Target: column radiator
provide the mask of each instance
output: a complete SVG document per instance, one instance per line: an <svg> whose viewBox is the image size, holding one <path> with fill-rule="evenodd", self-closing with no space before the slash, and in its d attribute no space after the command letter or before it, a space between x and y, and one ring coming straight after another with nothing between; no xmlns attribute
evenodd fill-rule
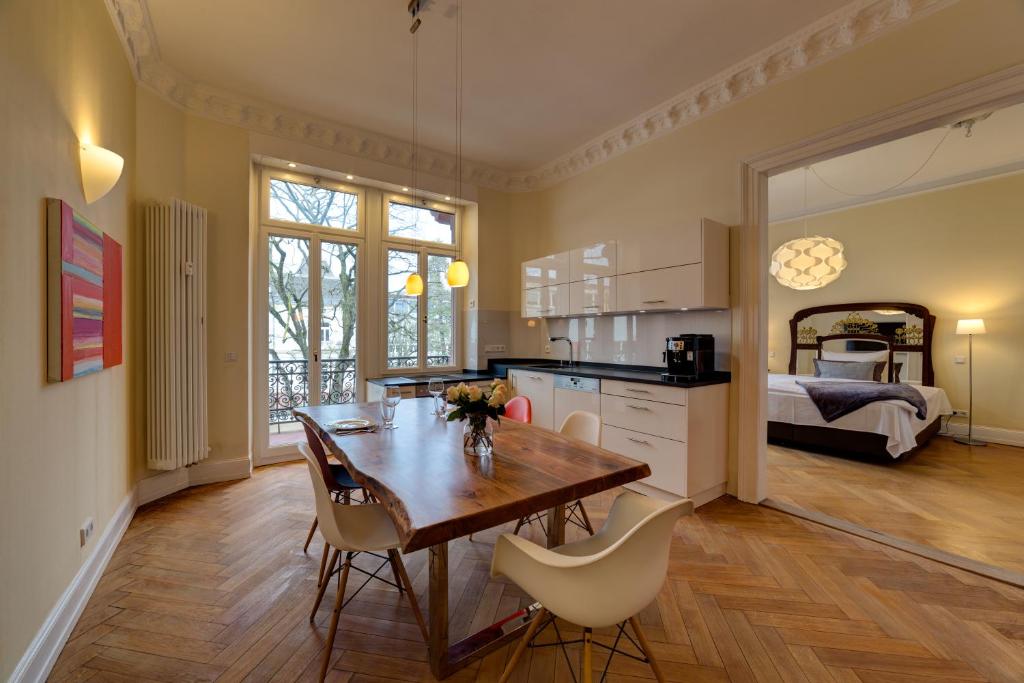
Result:
<svg viewBox="0 0 1024 683"><path fill-rule="evenodd" d="M199 462L208 456L206 298L207 210L173 199L170 205L152 205L145 208L145 268L147 420L147 464L150 469L172 470Z"/></svg>

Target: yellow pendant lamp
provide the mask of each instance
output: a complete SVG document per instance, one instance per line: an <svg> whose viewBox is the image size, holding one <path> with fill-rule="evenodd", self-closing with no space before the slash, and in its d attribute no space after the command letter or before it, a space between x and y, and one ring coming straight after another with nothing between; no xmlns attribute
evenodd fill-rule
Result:
<svg viewBox="0 0 1024 683"><path fill-rule="evenodd" d="M455 107L456 115L456 147L455 192L453 196L457 198L461 196L462 164L462 97L463 91L462 60L462 27L461 0L456 1L456 37L455 41L456 53L455 63L456 67ZM456 259L452 261L447 270L447 282L451 288L467 287L469 283L470 275L468 265L457 252Z"/></svg>
<svg viewBox="0 0 1024 683"><path fill-rule="evenodd" d="M410 5L410 10L415 20L410 29L413 41L413 52L412 56L413 68L412 72L413 78L413 127L412 152L410 160L411 174L412 204L416 208L417 169L418 159L418 37L417 30L422 22L417 18L418 8L414 9ZM405 294L411 296L418 296L424 293L424 282L417 270L409 275L405 284ZM416 240L414 238L413 243L414 250L417 255L416 262L419 263L419 258Z"/></svg>
<svg viewBox="0 0 1024 683"><path fill-rule="evenodd" d="M417 273L411 273L408 278L405 285L405 294L412 296L417 296L422 294L424 290L424 284L421 276Z"/></svg>
<svg viewBox="0 0 1024 683"><path fill-rule="evenodd" d="M447 272L447 281L450 287L456 288L468 286L470 277L468 265L463 259L455 259L449 266Z"/></svg>

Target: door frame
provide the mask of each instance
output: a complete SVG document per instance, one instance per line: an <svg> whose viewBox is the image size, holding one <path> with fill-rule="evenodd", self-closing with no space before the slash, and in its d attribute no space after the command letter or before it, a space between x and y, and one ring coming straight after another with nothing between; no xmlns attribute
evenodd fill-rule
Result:
<svg viewBox="0 0 1024 683"><path fill-rule="evenodd" d="M737 442L735 458L737 475L736 492L739 500L759 504L767 495L767 449L768 271L770 252L768 233L768 178L783 172L951 123L973 114L1024 102L1024 64L1019 64L837 127L806 139L748 158L740 164L741 198L740 252L739 327L735 373L738 384L736 414Z"/></svg>

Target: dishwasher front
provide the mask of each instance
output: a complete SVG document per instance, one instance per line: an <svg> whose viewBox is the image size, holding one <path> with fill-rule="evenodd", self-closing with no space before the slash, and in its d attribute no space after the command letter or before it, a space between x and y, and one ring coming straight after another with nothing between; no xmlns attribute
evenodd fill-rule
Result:
<svg viewBox="0 0 1024 683"><path fill-rule="evenodd" d="M600 393L600 380L595 378L561 375L554 375L554 418L553 425L556 430L560 428L566 417L577 409L600 415L601 398Z"/></svg>

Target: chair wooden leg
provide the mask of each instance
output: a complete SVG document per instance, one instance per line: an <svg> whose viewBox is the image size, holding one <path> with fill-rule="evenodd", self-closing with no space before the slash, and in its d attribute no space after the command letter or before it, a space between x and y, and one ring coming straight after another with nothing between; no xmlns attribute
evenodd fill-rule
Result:
<svg viewBox="0 0 1024 683"><path fill-rule="evenodd" d="M660 683L664 683L665 679L655 657L648 641L635 616L629 619L630 624L644 653L648 660L656 679Z"/></svg>
<svg viewBox="0 0 1024 683"><path fill-rule="evenodd" d="M310 544L318 525L318 520L315 516L314 519L309 530L303 549L304 553L308 551L308 548Z"/></svg>
<svg viewBox="0 0 1024 683"><path fill-rule="evenodd" d="M351 504L351 494L350 490L346 489L342 492L342 503L346 505Z"/></svg>
<svg viewBox="0 0 1024 683"><path fill-rule="evenodd" d="M325 651L320 673L319 681L323 683L327 674L341 610L344 602L346 588L349 571L351 565L352 553L347 553L343 567L328 633L328 637L325 647ZM325 587L329 581L325 581L324 583ZM336 556L338 551L334 551Z"/></svg>
<svg viewBox="0 0 1024 683"><path fill-rule="evenodd" d="M592 683L593 666L592 659L592 628L585 628L583 636L584 643L583 652L583 660L581 676L582 683Z"/></svg>
<svg viewBox="0 0 1024 683"><path fill-rule="evenodd" d="M523 526L526 520L526 517L521 517L518 521L514 531L512 535L518 535L519 531Z"/></svg>
<svg viewBox="0 0 1024 683"><path fill-rule="evenodd" d="M338 559L340 551L335 549L333 553L328 567L320 584L316 600L312 610L308 621L313 622L318 609L321 603L331 576Z"/></svg>
<svg viewBox="0 0 1024 683"><path fill-rule="evenodd" d="M395 584L396 584L400 593L404 593L405 589L404 582L402 581L396 560L396 551L388 550L388 559L392 572Z"/></svg>
<svg viewBox="0 0 1024 683"><path fill-rule="evenodd" d="M393 565L396 569L400 580L400 584L404 584L407 598L409 599L410 605L418 624L425 642L429 643L429 634L425 620L421 611L412 585L398 550L393 549L388 551L390 557Z"/></svg>
<svg viewBox="0 0 1024 683"><path fill-rule="evenodd" d="M330 550L329 544L325 542L319 570L317 586L319 588L322 584L324 580L324 576Z"/></svg>
<svg viewBox="0 0 1024 683"><path fill-rule="evenodd" d="M547 612L545 608L541 607L534 619L530 624L523 638L519 641L500 678L498 683L506 683L526 648L536 634L538 629L547 616Z"/></svg>
<svg viewBox="0 0 1024 683"><path fill-rule="evenodd" d="M593 527L590 521L584 505L582 500L577 500L576 504L579 512L584 522L586 529L592 537L595 532Z"/></svg>

